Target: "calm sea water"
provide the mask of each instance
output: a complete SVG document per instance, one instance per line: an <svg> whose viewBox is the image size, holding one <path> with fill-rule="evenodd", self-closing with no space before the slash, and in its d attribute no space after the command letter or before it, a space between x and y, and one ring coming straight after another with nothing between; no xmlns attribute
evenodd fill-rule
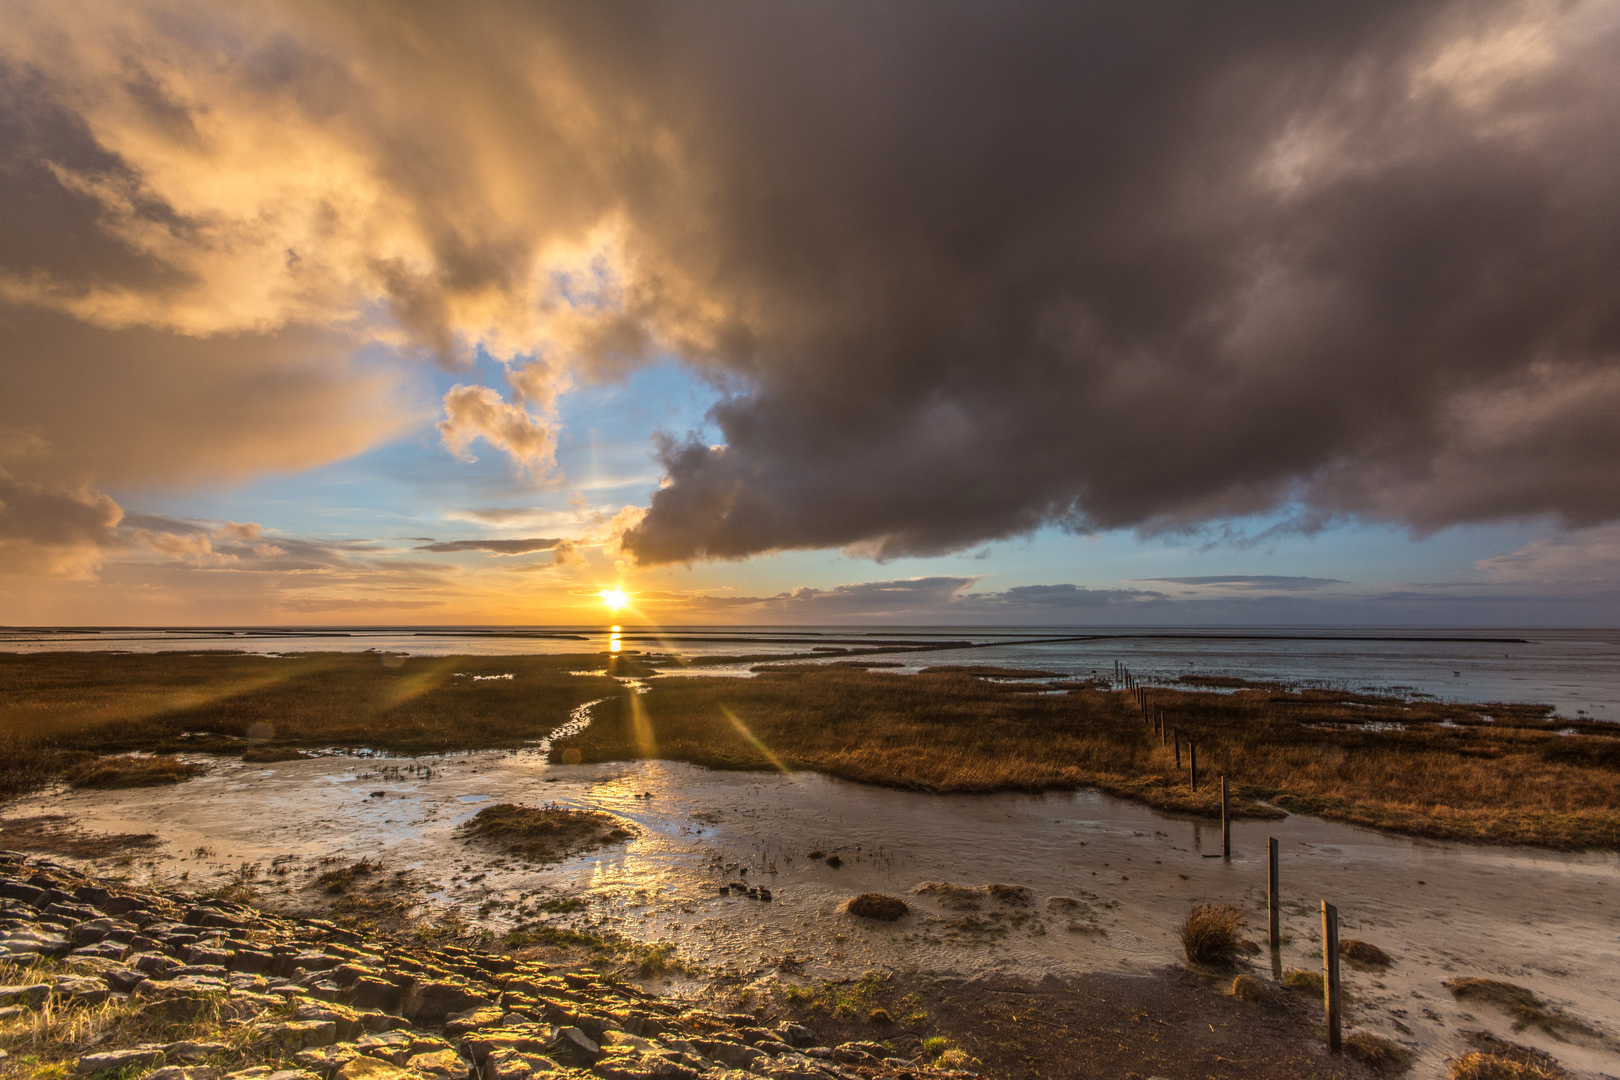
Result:
<svg viewBox="0 0 1620 1080"><path fill-rule="evenodd" d="M1443 700L1546 703L1562 714L1620 722L1620 630L1564 629L1421 630L1372 627L1331 631L1298 628L1114 629L1033 627L674 627L654 632L626 626L619 642L623 651L697 656L785 656L824 650L869 648L878 645L935 646L962 641L963 647L892 653L880 658L912 670L935 664L976 664L1038 668L1067 675L1111 675L1116 659L1147 681L1166 682L1185 674L1222 675L1372 691L1429 695ZM380 650L429 655L466 654L495 655L599 652L609 647L609 627L421 627L0 630L0 651L187 651L217 649L267 653ZM707 673L746 674L754 662L697 669Z"/></svg>

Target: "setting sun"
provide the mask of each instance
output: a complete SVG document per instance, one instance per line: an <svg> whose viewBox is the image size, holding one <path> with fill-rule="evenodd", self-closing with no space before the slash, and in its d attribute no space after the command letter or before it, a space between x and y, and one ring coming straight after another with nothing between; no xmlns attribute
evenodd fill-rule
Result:
<svg viewBox="0 0 1620 1080"><path fill-rule="evenodd" d="M606 606L615 611L627 605L628 597L625 592L618 590L602 590L598 594Z"/></svg>

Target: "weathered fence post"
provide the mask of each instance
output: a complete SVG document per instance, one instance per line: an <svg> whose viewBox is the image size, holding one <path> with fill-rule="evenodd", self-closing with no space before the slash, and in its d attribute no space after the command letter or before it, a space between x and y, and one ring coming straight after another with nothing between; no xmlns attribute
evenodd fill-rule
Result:
<svg viewBox="0 0 1620 1080"><path fill-rule="evenodd" d="M1175 750L1175 765L1178 771L1182 767L1181 746L1179 735L1179 728L1174 728L1172 733Z"/></svg>
<svg viewBox="0 0 1620 1080"><path fill-rule="evenodd" d="M1340 976L1337 908L1323 899L1321 903L1324 977L1324 1000L1329 1050L1336 1055L1342 1051L1340 995L1339 977Z"/></svg>
<svg viewBox="0 0 1620 1080"><path fill-rule="evenodd" d="M1231 856L1231 841L1229 795L1229 784L1227 776L1223 774L1221 778L1221 817L1223 841L1223 857L1229 860Z"/></svg>
<svg viewBox="0 0 1620 1080"><path fill-rule="evenodd" d="M1274 837L1268 837L1268 876L1267 880L1269 945L1272 950L1280 949L1280 907L1278 865L1278 840Z"/></svg>

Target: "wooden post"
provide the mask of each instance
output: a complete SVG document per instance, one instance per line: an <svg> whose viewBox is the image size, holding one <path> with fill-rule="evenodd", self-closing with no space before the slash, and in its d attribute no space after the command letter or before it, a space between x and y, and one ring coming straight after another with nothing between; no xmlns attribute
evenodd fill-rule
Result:
<svg viewBox="0 0 1620 1080"><path fill-rule="evenodd" d="M1182 767L1181 750L1181 745L1179 735L1179 729L1172 729L1172 734L1175 750L1175 765L1178 771Z"/></svg>
<svg viewBox="0 0 1620 1080"><path fill-rule="evenodd" d="M1270 949L1276 950L1280 949L1280 906L1278 868L1278 840L1274 837L1268 837L1268 924Z"/></svg>
<svg viewBox="0 0 1620 1080"><path fill-rule="evenodd" d="M1190 773L1191 791L1196 794L1197 788L1197 767L1196 744L1193 740L1189 740L1190 766Z"/></svg>
<svg viewBox="0 0 1620 1080"><path fill-rule="evenodd" d="M1229 801L1229 785L1227 776L1223 774L1221 778L1221 817L1223 841L1223 858L1230 860L1231 854L1231 839Z"/></svg>
<svg viewBox="0 0 1620 1080"><path fill-rule="evenodd" d="M1342 1048L1339 971L1339 953L1337 908L1323 899L1321 903L1324 976L1324 1000L1329 1050L1335 1054L1341 1053Z"/></svg>

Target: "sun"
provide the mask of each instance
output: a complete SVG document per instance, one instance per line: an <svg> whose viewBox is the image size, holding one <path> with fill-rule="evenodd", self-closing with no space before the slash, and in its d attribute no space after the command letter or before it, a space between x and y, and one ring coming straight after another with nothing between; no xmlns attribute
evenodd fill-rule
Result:
<svg viewBox="0 0 1620 1080"><path fill-rule="evenodd" d="M598 595L604 603L611 610L616 611L626 606L629 599L627 594L620 590L601 590Z"/></svg>

